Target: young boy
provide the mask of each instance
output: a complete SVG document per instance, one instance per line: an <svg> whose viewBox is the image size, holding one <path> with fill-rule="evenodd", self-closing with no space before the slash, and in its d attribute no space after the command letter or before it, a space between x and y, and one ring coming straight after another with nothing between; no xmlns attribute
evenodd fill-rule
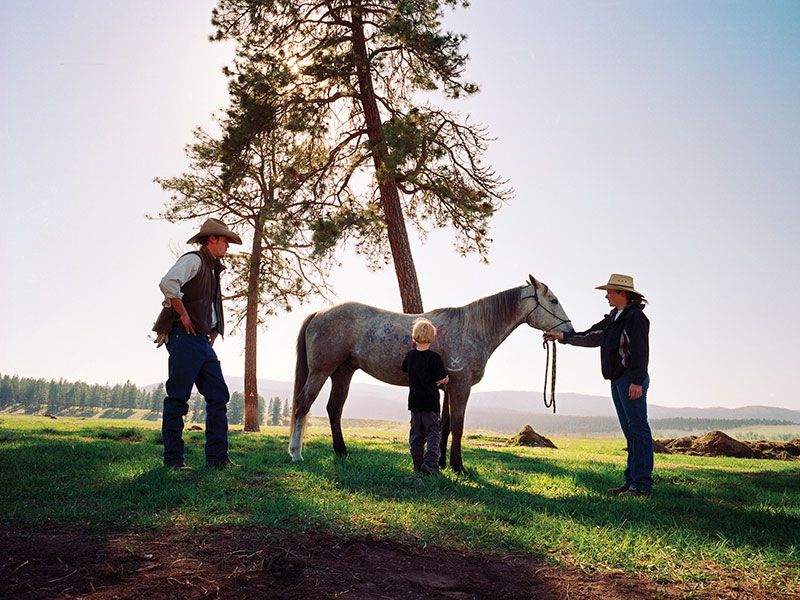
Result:
<svg viewBox="0 0 800 600"><path fill-rule="evenodd" d="M408 373L409 385L408 407L411 412L410 434L409 440L414 469L428 475L438 474L439 446L441 433L440 410L438 385L447 384L449 380L440 355L429 349L436 336L436 328L429 320L420 318L413 323L412 338L416 347L407 353L402 364L402 370ZM427 451L424 450L427 441Z"/></svg>

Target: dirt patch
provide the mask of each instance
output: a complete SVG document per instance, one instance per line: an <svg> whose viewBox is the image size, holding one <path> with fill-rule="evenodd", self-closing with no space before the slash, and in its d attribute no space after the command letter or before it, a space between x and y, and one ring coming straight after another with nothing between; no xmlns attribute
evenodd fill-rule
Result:
<svg viewBox="0 0 800 600"><path fill-rule="evenodd" d="M690 436L679 438L654 440L654 451L658 453L676 453L700 456L791 460L800 457L800 439L796 439L789 442L765 441L739 441L720 431L712 431L702 436Z"/></svg>
<svg viewBox="0 0 800 600"><path fill-rule="evenodd" d="M0 585L5 597L33 599L78 598L94 600L160 598L259 598L282 599L329 598L356 599L530 599L547 598L624 599L655 598L676 599L685 597L688 590L673 584L659 584L617 573L589 574L573 569L556 568L547 562L516 554L466 553L440 547L381 540L368 537L348 538L322 533L256 529L234 529L198 531L178 530L148 534L120 533L95 536L84 530L62 527L34 530L0 526ZM699 597L714 597L767 599L770 594L739 590L703 590Z"/></svg>
<svg viewBox="0 0 800 600"><path fill-rule="evenodd" d="M520 432L508 440L507 444L513 446L543 447L552 448L557 448L552 441L534 431L530 425L526 425Z"/></svg>

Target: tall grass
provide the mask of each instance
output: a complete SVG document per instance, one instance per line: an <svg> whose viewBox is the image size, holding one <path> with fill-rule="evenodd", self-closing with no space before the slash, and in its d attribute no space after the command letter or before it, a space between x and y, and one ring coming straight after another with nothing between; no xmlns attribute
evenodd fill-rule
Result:
<svg viewBox="0 0 800 600"><path fill-rule="evenodd" d="M270 428L260 434L231 434L231 451L239 467L220 471L203 468L203 432L187 432L187 462L198 467L189 473L162 469L160 435L149 423L115 428L112 423L14 417L0 422L0 499L4 524L77 523L100 529L153 530L177 525L194 528L236 525L328 530L348 534L368 534L460 548L519 552L595 571L621 570L663 581L702 582L723 579L779 591L800 588L800 463L794 462L656 455L655 493L650 499L609 498L604 490L620 483L625 456L621 439L556 439L557 450L504 447L504 438L473 434L466 440L464 458L470 472L465 477L446 471L441 477L425 478L412 474L403 429L346 431L351 456L340 460L332 454L329 437L319 428L310 428L302 464L288 462L286 429Z"/></svg>

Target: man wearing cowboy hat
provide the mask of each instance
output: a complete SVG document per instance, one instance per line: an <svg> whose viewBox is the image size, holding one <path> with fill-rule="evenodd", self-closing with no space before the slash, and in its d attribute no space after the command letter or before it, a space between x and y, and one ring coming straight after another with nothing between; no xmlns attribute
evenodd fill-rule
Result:
<svg viewBox="0 0 800 600"><path fill-rule="evenodd" d="M159 286L165 297L162 310L153 328L158 335L156 342L159 346L165 343L169 354L169 373L166 385L162 423L162 433L164 449L164 465L179 470L191 469L184 463L183 418L188 413L188 402L194 385L206 400L206 462L209 466L223 467L231 463L228 457L227 422L227 406L229 394L213 345L218 335L224 335L224 321L220 280L220 274L225 269L220 260L226 253L230 243L241 244L243 240L220 220L209 218L202 226L199 232L186 242L200 244L200 250L183 254L162 279Z"/></svg>
<svg viewBox="0 0 800 600"><path fill-rule="evenodd" d="M543 334L546 340L557 340L562 343L579 346L601 348L601 367L604 378L610 380L612 396L620 424L627 442L628 458L623 485L608 490L612 495L627 496L648 496L652 493L653 448L651 431L648 423L646 398L650 380L648 373L649 351L649 321L642 310L648 301L634 287L633 277L621 274L612 274L607 284L594 288L607 291L605 297L613 310L600 321L585 331L565 333L556 332Z"/></svg>

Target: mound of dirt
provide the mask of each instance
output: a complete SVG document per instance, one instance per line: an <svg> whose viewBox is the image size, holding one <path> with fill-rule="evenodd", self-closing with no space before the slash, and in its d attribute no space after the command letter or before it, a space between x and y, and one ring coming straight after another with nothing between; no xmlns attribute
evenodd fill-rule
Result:
<svg viewBox="0 0 800 600"><path fill-rule="evenodd" d="M542 447L553 448L557 448L551 440L535 432L530 425L526 425L520 432L508 440L507 444L514 446Z"/></svg>
<svg viewBox="0 0 800 600"><path fill-rule="evenodd" d="M193 425L189 427L188 426L188 431L202 431L203 429L201 426L197 425Z"/></svg>
<svg viewBox="0 0 800 600"><path fill-rule="evenodd" d="M800 440L793 440L789 442L778 442L762 440L758 441L739 441L720 431L712 431L702 436L692 436L670 439L654 440L654 451L658 453L676 453L699 456L748 458L789 460L800 457Z"/></svg>
<svg viewBox="0 0 800 600"><path fill-rule="evenodd" d="M755 451L762 454L766 458L773 458L777 459L790 460L794 458L800 458L800 439L794 439L788 442L762 441L750 442Z"/></svg>
<svg viewBox="0 0 800 600"><path fill-rule="evenodd" d="M655 453L669 454L673 452L664 444L662 440L653 439L653 448Z"/></svg>
<svg viewBox="0 0 800 600"><path fill-rule="evenodd" d="M756 454L748 445L735 439L720 431L712 431L694 440L696 441L692 444L694 449L704 455L711 456L725 456L741 458L753 458Z"/></svg>

